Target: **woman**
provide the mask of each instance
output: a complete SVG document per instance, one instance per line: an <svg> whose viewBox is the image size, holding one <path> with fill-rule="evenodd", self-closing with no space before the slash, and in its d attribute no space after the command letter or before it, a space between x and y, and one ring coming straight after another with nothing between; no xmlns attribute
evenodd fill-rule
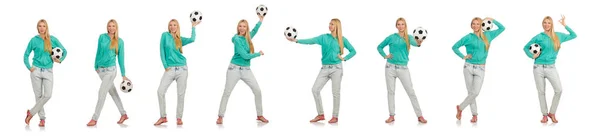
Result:
<svg viewBox="0 0 600 139"><path fill-rule="evenodd" d="M398 18L396 21L396 28L398 29L398 33L394 33L385 38L378 46L377 49L380 55L385 59L387 59L385 70L386 83L388 92L388 105L390 117L384 122L390 123L396 120L394 118L395 114L395 94L396 78L400 79L405 90L410 99L411 103L420 123L427 123L427 121L423 118L421 110L416 96L414 91L409 70L407 66L409 59L408 57L410 49L410 45L420 47L422 40L415 40L413 36L408 34L406 22L404 18ZM389 45L389 54L386 55L383 49Z"/></svg>
<svg viewBox="0 0 600 139"><path fill-rule="evenodd" d="M487 18L485 19L490 20L499 28L496 30L483 32L482 27L482 19L478 17L472 19L471 26L473 33L470 33L463 37L457 42L456 42L452 48L455 54L465 61L465 63L463 67L463 71L467 88L468 95L461 104L456 106L457 111L456 118L461 121L462 114L462 110L468 106L470 106L473 117L472 116L471 122L473 123L477 122L477 107L475 99L479 94L483 83L485 72L485 66L487 57L491 42L506 29L502 24L495 20L491 18ZM467 54L466 56L458 49L465 45Z"/></svg>
<svg viewBox="0 0 600 139"><path fill-rule="evenodd" d="M39 35L37 35L30 40L27 48L24 54L24 63L27 68L30 72L30 76L34 93L36 99L36 103L32 109L27 110L27 114L25 120L25 122L28 126L32 117L39 113L40 122L39 125L41 127L45 126L45 112L43 108L44 106L52 96L53 86L53 62L60 63L66 58L67 54L67 49L64 48L58 39L53 36L49 34L49 30L48 25L46 20L42 19L37 22L37 28ZM63 50L63 55L61 58L51 57L53 48L59 48ZM31 66L29 60L29 56L32 51L34 52L33 62L33 66Z"/></svg>
<svg viewBox="0 0 600 139"><path fill-rule="evenodd" d="M113 83L116 76L116 65L115 60L118 56L119 67L121 76L122 76L123 80L130 80L125 76L124 59L124 44L123 40L119 36L118 25L115 19L111 19L107 24L107 33L101 34L98 40L98 44L94 68L99 76L102 82L98 94L98 99L94 114L91 119L86 126L95 126L100 115L104 104L107 93L108 92L111 96L117 107L121 115L120 120L116 123L121 124L129 118L128 117L125 110L124 110L122 102Z"/></svg>
<svg viewBox="0 0 600 139"><path fill-rule="evenodd" d="M183 114L184 102L185 94L186 90L188 73L188 69L186 59L182 54L182 47L195 41L196 34L195 31L195 26L201 22L192 22L192 33L191 38L181 37L180 32L180 27L178 22L175 18L169 21L168 32L165 32L162 34L160 47L160 55L163 66L165 70L163 75L157 92L158 96L160 113L161 118L153 125L160 125L167 122L166 113L165 94L168 88L173 81L177 81L177 112L176 116L177 120L177 125L182 125L183 123L181 119Z"/></svg>
<svg viewBox="0 0 600 139"><path fill-rule="evenodd" d="M528 42L524 48L526 55L530 58L535 59L533 68L533 72L537 90L538 90L538 96L543 117L541 121L543 123L547 123L549 117L554 124L558 122L555 115L560 99L562 92L562 87L558 72L555 66L555 62L562 43L573 39L577 37L576 33L568 26L566 24L564 15L559 21L569 33L569 34L554 31L554 26L552 18L549 15L543 18L542 26L544 31L535 36ZM549 114L548 111L545 93L546 83L545 79L547 79L551 84L555 93L553 99ZM540 53L532 54L529 50L530 45L534 43L539 44L542 50Z"/></svg>
<svg viewBox="0 0 600 139"><path fill-rule="evenodd" d="M322 56L321 60L322 66L317 78L313 86L312 91L315 101L318 115L309 122L317 122L325 119L320 92L328 80L332 79L332 89L334 102L332 118L329 121L329 123L337 123L338 121L340 102L340 96L341 82L343 74L343 70L342 61L346 61L352 58L357 53L348 40L342 35L342 30L341 21L335 17L329 24L329 29L330 33L323 34L313 38L296 40L297 39L288 38L288 40L296 43L309 45L310 44L317 44L321 45ZM349 54L343 57L344 52L344 48L349 49Z"/></svg>
<svg viewBox="0 0 600 139"><path fill-rule="evenodd" d="M254 95L256 111L257 113L257 120L266 123L270 122L263 116L262 105L262 97L260 88L258 84L250 67L251 59L264 55L263 51L259 51L259 53L255 53L253 44L251 39L255 36L262 23L264 16L259 16L260 20L250 32L247 24L249 23L245 20L239 20L237 27L237 34L232 37L232 41L234 44L234 53L226 75L226 82L224 92L221 100L219 109L218 118L216 122L218 124L222 124L228 101L230 95L238 81L241 80L245 82L251 89Z"/></svg>

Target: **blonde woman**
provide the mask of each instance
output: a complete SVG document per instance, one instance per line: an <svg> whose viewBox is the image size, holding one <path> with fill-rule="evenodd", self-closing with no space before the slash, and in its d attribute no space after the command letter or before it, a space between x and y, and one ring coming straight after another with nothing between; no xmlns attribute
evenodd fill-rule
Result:
<svg viewBox="0 0 600 139"><path fill-rule="evenodd" d="M116 123L121 124L128 119L128 117L124 108L120 97L114 84L114 80L116 76L117 71L115 59L119 58L118 59L119 66L121 77L122 75L123 80L130 80L125 76L124 49L124 42L119 36L118 24L117 24L116 20L112 19L107 22L107 33L104 33L99 36L96 56L95 61L94 68L96 72L99 76L102 82L98 94L98 100L96 105L95 112L92 117L92 119L88 122L87 126L95 126L100 116L106 98L107 92L111 96L117 107L121 115L120 120Z"/></svg>
<svg viewBox="0 0 600 139"><path fill-rule="evenodd" d="M163 33L161 38L160 51L160 57L165 71L163 75L157 92L158 96L160 113L160 119L153 125L160 125L167 122L166 113L165 94L172 82L175 81L177 82L177 111L176 115L177 121L177 125L183 125L182 119L181 119L183 115L184 101L187 85L188 69L186 59L182 54L183 52L182 47L195 41L196 34L195 31L195 26L201 22L192 22L192 34L190 38L182 37L180 34L180 27L178 21L175 19L171 19L168 25L168 31Z"/></svg>
<svg viewBox="0 0 600 139"><path fill-rule="evenodd" d="M462 110L469 106L471 110L472 116L471 122L474 123L478 121L477 115L478 115L477 111L476 98L479 94L482 86L485 74L485 66L487 57L491 42L505 30L505 27L497 21L491 18L486 18L487 20L491 20L499 29L484 32L481 28L482 28L482 19L478 17L472 19L471 23L471 27L473 32L466 35L457 42L456 42L452 48L455 54L465 61L463 68L463 72L465 79L468 95L461 104L456 106L457 113L456 118L461 121L462 114ZM465 46L467 55L465 55L458 49L463 46Z"/></svg>
<svg viewBox="0 0 600 139"><path fill-rule="evenodd" d="M312 122L317 122L325 119L322 103L320 92L328 80L332 79L332 88L334 103L332 117L328 122L331 123L337 123L339 114L340 104L340 98L341 82L343 74L343 70L342 61L346 61L352 58L356 53L355 49L350 43L342 34L342 28L341 21L334 17L329 24L329 29L330 33L323 34L313 38L295 40L297 39L288 38L288 40L296 43L309 45L312 44L319 44L321 47L322 56L321 61L322 67L313 86L312 91L315 101L318 115L309 121ZM343 57L345 47L350 53Z"/></svg>
<svg viewBox="0 0 600 139"><path fill-rule="evenodd" d="M527 56L535 60L533 68L533 72L539 99L541 111L543 115L541 122L546 124L550 117L553 123L557 123L558 121L555 116L562 92L562 87L559 75L555 64L558 53L561 47L561 43L574 39L577 37L576 33L568 26L566 25L564 15L559 21L569 33L569 34L554 31L554 26L552 18L549 16L545 16L542 22L543 31L535 36L525 45L524 50ZM550 110L550 112L548 112L545 93L546 83L546 79L553 85L554 94ZM535 43L541 46L541 53L532 54L529 50L530 45Z"/></svg>
<svg viewBox="0 0 600 139"><path fill-rule="evenodd" d="M232 41L234 45L234 53L227 71L226 78L226 82L224 92L221 100L219 109L218 118L216 122L218 124L222 124L224 115L226 111L228 100L235 86L239 80L244 81L251 89L254 95L256 111L257 113L257 120L266 123L270 122L263 116L262 103L262 99L261 90L255 77L250 67L252 59L264 55L263 51L255 52L254 45L251 40L256 34L262 23L264 16L259 15L260 20L254 27L251 32L249 29L247 20L239 20L237 27L237 33L232 37Z"/></svg>
<svg viewBox="0 0 600 139"><path fill-rule="evenodd" d="M385 68L385 73L387 89L388 95L387 94L388 102L389 114L389 118L384 122L389 123L395 121L395 95L396 77L400 80L408 96L409 97L415 113L420 123L427 123L427 121L423 118L420 106L414 91L409 69L407 65L409 60L410 45L420 47L422 40L415 40L414 36L408 34L406 20L403 18L398 18L395 25L397 29L398 33L394 33L385 38L378 46L377 49L380 55L385 59L388 59ZM389 46L389 54L385 54L384 49L387 46Z"/></svg>
<svg viewBox="0 0 600 139"><path fill-rule="evenodd" d="M25 124L29 125L31 118L37 114L39 114L40 121L39 126L45 126L45 120L46 118L44 109L44 105L48 102L52 95L53 89L53 62L60 63L66 58L67 54L67 50L65 49L57 38L49 34L49 28L46 20L42 19L37 22L37 30L39 34L35 36L30 40L28 45L24 54L24 63L26 67L30 72L30 76L32 84L34 94L35 94L36 103L33 108L27 110L27 114L25 120ZM63 52L63 56L60 58L53 57L51 56L53 48L60 48ZM31 52L34 52L33 62L30 66L29 57Z"/></svg>

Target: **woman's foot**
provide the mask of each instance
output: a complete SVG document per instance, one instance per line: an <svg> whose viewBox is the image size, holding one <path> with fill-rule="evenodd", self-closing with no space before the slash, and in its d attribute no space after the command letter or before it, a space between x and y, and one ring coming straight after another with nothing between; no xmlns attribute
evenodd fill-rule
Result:
<svg viewBox="0 0 600 139"><path fill-rule="evenodd" d="M456 117L458 120L461 120L462 114L462 110L460 110L460 106L458 104L456 107L457 112Z"/></svg>
<svg viewBox="0 0 600 139"><path fill-rule="evenodd" d="M258 120L264 123L268 123L269 121L265 118L263 117L265 116L257 116L257 119L255 120Z"/></svg>
<svg viewBox="0 0 600 139"><path fill-rule="evenodd" d="M87 124L87 126L95 126L97 123L97 121L95 120L90 120Z"/></svg>
<svg viewBox="0 0 600 139"><path fill-rule="evenodd" d="M160 125L164 123L167 123L167 121L166 117L162 117L153 125Z"/></svg>
<svg viewBox="0 0 600 139"><path fill-rule="evenodd" d="M216 122L216 124L222 124L223 122L223 117L221 116L219 116Z"/></svg>
<svg viewBox="0 0 600 139"><path fill-rule="evenodd" d="M478 119L477 116L478 115L473 115L473 116L470 122L472 123L476 123Z"/></svg>
<svg viewBox="0 0 600 139"><path fill-rule="evenodd" d="M127 114L123 114L125 115L122 115L120 119L120 120L116 123L121 124L126 120L128 119L128 118Z"/></svg>
<svg viewBox="0 0 600 139"><path fill-rule="evenodd" d="M543 123L547 123L548 121L548 116L546 115L545 114L540 122Z"/></svg>
<svg viewBox="0 0 600 139"><path fill-rule="evenodd" d="M316 117L309 121L312 122L317 122L323 120L325 120L324 115L317 115Z"/></svg>
<svg viewBox="0 0 600 139"><path fill-rule="evenodd" d="M181 118L177 118L177 125L182 125L183 123Z"/></svg>
<svg viewBox="0 0 600 139"><path fill-rule="evenodd" d="M422 117L424 116L420 116L419 118L418 116L418 121L421 123L427 123L427 120Z"/></svg>
<svg viewBox="0 0 600 139"><path fill-rule="evenodd" d="M554 123L558 123L558 119L557 121L555 114L549 113L548 116L552 121Z"/></svg>
<svg viewBox="0 0 600 139"><path fill-rule="evenodd" d="M45 120L43 119L41 119L39 125L37 126L44 127L45 127Z"/></svg>
<svg viewBox="0 0 600 139"><path fill-rule="evenodd" d="M386 123L390 123L395 121L395 120L394 116L389 116L389 118L384 122Z"/></svg>
<svg viewBox="0 0 600 139"><path fill-rule="evenodd" d="M327 122L330 123L337 123L338 122L338 118L337 117L333 117Z"/></svg>
<svg viewBox="0 0 600 139"><path fill-rule="evenodd" d="M28 126L30 122L30 121L33 117L30 112L30 110L27 110L26 115L25 122Z"/></svg>

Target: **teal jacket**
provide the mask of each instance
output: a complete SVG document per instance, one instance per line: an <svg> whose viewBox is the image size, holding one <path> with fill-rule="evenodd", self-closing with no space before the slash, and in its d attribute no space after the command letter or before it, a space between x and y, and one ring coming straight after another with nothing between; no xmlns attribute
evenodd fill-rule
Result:
<svg viewBox="0 0 600 139"><path fill-rule="evenodd" d="M260 53L256 51L254 53L250 53L250 50L249 45L245 37L237 34L232 37L232 42L234 45L234 54L230 62L239 66L247 67L251 65L251 59L255 58L260 56ZM262 22L259 21L255 26L249 33L250 33L250 39L252 39L256 34L262 23Z"/></svg>
<svg viewBox="0 0 600 139"><path fill-rule="evenodd" d="M321 49L322 57L321 59L322 65L332 65L341 63L341 59L337 58L340 53L340 47L336 38L329 33L326 33L313 38L307 39L301 39L297 40L297 43L302 44L317 44L321 45ZM348 40L344 37L341 38L343 38L344 48L345 48L349 50L349 54L348 54L343 58L346 60L350 60L354 55L355 57L356 52L354 48Z"/></svg>
<svg viewBox="0 0 600 139"><path fill-rule="evenodd" d="M477 35L473 33L469 33L458 41L459 42L456 42L452 48L455 54L462 59L466 56L460 52L459 48L465 45L467 54L471 54L472 58L466 60L467 63L476 64L485 64L488 55L488 51L485 48L485 44L481 38L477 37ZM491 46L492 39L493 40L505 30L505 27L500 23L496 20L493 20L493 22L498 28L497 30L489 31L485 31L484 34L488 40L488 42Z"/></svg>
<svg viewBox="0 0 600 139"><path fill-rule="evenodd" d="M164 68L179 66L183 66L187 65L186 60L186 59L179 50L177 50L175 45L175 41L172 35L168 31L163 33L162 34L160 46L160 54L162 63ZM192 34L190 38L182 37L181 36L182 47L195 41L196 36L195 27L192 27Z"/></svg>
<svg viewBox="0 0 600 139"><path fill-rule="evenodd" d="M529 46L534 43L538 43L541 47L541 51L540 56L536 58L534 63L537 64L543 64L547 65L554 64L558 54L559 50L555 50L554 48L554 44L551 38L546 33L542 32L532 38L525 46L523 50L524 50L526 54L529 58L533 58L533 54L529 51ZM571 40L577 37L576 33L568 26L565 26L566 30L570 33L568 34L563 33L559 32L556 32L557 37L561 43Z"/></svg>
<svg viewBox="0 0 600 139"><path fill-rule="evenodd" d="M33 62L33 66L40 68L53 68L53 63L54 63L51 57L51 52L48 52L44 51L44 40L38 35L34 36L29 42L25 52L24 55L24 63L27 69L31 69L31 66L29 61L29 57L32 51L34 52ZM59 59L61 62L66 58L67 54L67 49L65 49L58 39L51 35L50 37L51 43L53 49L57 47L62 49L63 51L63 56Z"/></svg>
<svg viewBox="0 0 600 139"><path fill-rule="evenodd" d="M118 37L118 55L116 50L115 49L111 49L110 46L112 42L110 36L106 33L99 35L97 50L94 67L96 71L97 70L102 67L108 67L115 66L116 64L115 60L118 56L118 61L120 69L121 76L125 76L124 54L124 43L122 39Z"/></svg>
<svg viewBox="0 0 600 139"><path fill-rule="evenodd" d="M408 54L409 56L409 51L407 48L406 40L397 33L393 33L387 37L378 45L377 49L380 55L385 58L387 55L384 51L384 47L389 46L389 52L392 56L391 58L387 59L387 62L398 65L407 65L407 64L409 60ZM420 47L412 35L408 35L410 45Z"/></svg>

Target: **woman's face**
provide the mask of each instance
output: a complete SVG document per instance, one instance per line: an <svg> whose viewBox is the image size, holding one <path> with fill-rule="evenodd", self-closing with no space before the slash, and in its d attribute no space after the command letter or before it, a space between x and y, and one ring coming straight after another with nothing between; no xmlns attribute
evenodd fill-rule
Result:
<svg viewBox="0 0 600 139"><path fill-rule="evenodd" d="M45 34L47 29L47 25L43 22L39 22L37 26L38 32L40 34Z"/></svg>
<svg viewBox="0 0 600 139"><path fill-rule="evenodd" d="M113 22L109 22L107 26L108 33L111 34L115 34L116 30L116 24Z"/></svg>

